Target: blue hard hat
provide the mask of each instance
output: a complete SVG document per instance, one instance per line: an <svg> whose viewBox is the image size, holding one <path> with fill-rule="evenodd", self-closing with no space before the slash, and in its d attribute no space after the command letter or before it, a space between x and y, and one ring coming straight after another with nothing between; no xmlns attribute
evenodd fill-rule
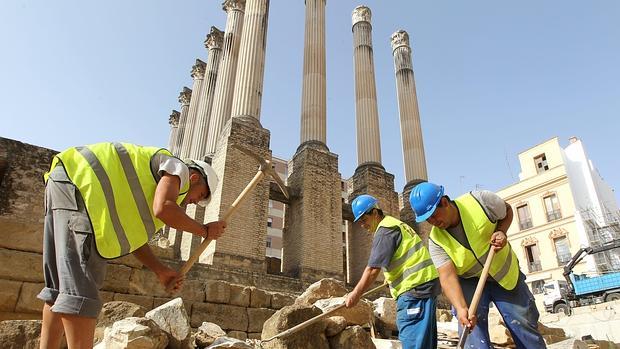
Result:
<svg viewBox="0 0 620 349"><path fill-rule="evenodd" d="M354 215L354 222L357 222L364 214L368 212L373 208L377 208L378 206L377 204L378 200L374 197L370 195L364 194L358 196L353 200L351 205L352 207L352 211Z"/></svg>
<svg viewBox="0 0 620 349"><path fill-rule="evenodd" d="M412 209L416 215L416 222L420 223L428 219L434 212L437 206L444 194L444 187L428 182L422 182L413 188L410 194L409 199Z"/></svg>

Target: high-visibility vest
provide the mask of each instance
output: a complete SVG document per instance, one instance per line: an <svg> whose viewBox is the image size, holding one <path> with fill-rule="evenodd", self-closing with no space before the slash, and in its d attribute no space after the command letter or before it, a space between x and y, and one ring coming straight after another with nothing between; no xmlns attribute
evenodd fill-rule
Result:
<svg viewBox="0 0 620 349"><path fill-rule="evenodd" d="M96 144L70 148L56 155L53 160L50 171L44 175L46 183L50 173L58 163L62 164L70 180L78 189L83 199L94 232L98 253L105 258L116 258L132 252L145 244L155 232L163 227L164 223L155 217L153 211L154 194L157 184L155 176L151 169L150 161L155 154L160 153L173 156L168 150L155 147L144 147L127 143L98 143ZM180 205L189 190L189 183L186 183L176 201Z"/></svg>
<svg viewBox="0 0 620 349"><path fill-rule="evenodd" d="M383 268L382 267L385 279L388 283L392 297L396 299L401 294L417 286L438 278L438 273L430 257L430 254L420 238L410 226L399 220L390 216L385 216L378 225L377 230L382 227L389 229L398 228L401 234L401 241L390 261L389 267Z"/></svg>
<svg viewBox="0 0 620 349"><path fill-rule="evenodd" d="M466 237L471 245L471 249L466 248L446 231L437 227L433 227L430 234L430 239L443 248L450 257L459 276L465 278L479 277L491 247L490 242L497 224L490 221L481 205L474 196L469 193L454 200L458 208ZM518 280L519 272L519 266L517 258L509 243L495 254L489 270L489 275L505 289L510 290L514 289Z"/></svg>

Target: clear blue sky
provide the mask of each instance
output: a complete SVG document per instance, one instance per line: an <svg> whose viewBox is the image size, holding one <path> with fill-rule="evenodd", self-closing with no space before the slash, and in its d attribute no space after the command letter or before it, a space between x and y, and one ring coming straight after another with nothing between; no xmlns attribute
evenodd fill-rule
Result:
<svg viewBox="0 0 620 349"><path fill-rule="evenodd" d="M452 196L477 187L496 191L518 180L518 153L557 135L565 147L570 136L582 138L589 156L608 184L620 190L620 135L620 1L529 0L517 1L453 1L369 0L364 3L373 10L373 33L383 165L396 176L396 190L401 191L404 183L395 81L389 38L391 33L401 28L409 32L413 48L414 69L430 180L444 184ZM180 108L176 98L184 85L191 87L190 69L197 57L207 61L203 41L212 24L223 30L226 18L218 0L186 1L141 0L79 1L7 0L0 3L0 100L2 120L0 136L59 150L70 146L110 140L165 146L169 135L168 117L171 110ZM275 156L290 159L299 144L304 0L272 0L270 9L264 92L261 123L271 131L271 148ZM345 179L351 176L356 168L354 93L351 22L351 9L362 3L346 0L327 0L328 147L339 156L340 171Z"/></svg>

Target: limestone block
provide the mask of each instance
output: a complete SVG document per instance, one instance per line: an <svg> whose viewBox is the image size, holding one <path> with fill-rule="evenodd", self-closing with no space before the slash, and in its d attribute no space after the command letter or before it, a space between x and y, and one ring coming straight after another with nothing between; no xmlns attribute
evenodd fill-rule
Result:
<svg viewBox="0 0 620 349"><path fill-rule="evenodd" d="M265 291L254 287L251 287L250 307L255 308L267 308L271 307L271 295Z"/></svg>
<svg viewBox="0 0 620 349"><path fill-rule="evenodd" d="M99 296L103 304L113 301L114 296L114 292L106 291L99 291Z"/></svg>
<svg viewBox="0 0 620 349"><path fill-rule="evenodd" d="M253 340L260 340L261 338L261 333L259 332L255 333L248 333L248 339Z"/></svg>
<svg viewBox="0 0 620 349"><path fill-rule="evenodd" d="M331 348L348 349L375 349L375 346L369 334L362 327L358 326L352 326L347 328L341 332L337 335L329 338L329 343Z"/></svg>
<svg viewBox="0 0 620 349"><path fill-rule="evenodd" d="M42 255L37 253L18 251L0 248L0 270L0 279L5 279L18 281L43 282Z"/></svg>
<svg viewBox="0 0 620 349"><path fill-rule="evenodd" d="M137 295L126 294L120 293L115 293L114 298L115 301L124 301L129 302L140 305L149 310L153 308L153 301L154 301L153 297Z"/></svg>
<svg viewBox="0 0 620 349"><path fill-rule="evenodd" d="M343 331L347 326L347 319L342 316L334 316L326 319L326 328L325 333L327 337L331 337L336 335Z"/></svg>
<svg viewBox="0 0 620 349"><path fill-rule="evenodd" d="M242 331L229 331L227 335L227 337L228 337L244 341L247 339L247 333Z"/></svg>
<svg viewBox="0 0 620 349"><path fill-rule="evenodd" d="M229 302L231 305L235 305L244 307L248 307L250 304L251 288L246 286L230 284L230 298Z"/></svg>
<svg viewBox="0 0 620 349"><path fill-rule="evenodd" d="M192 307L190 322L192 327L197 327L205 321L212 322L218 324L222 329L227 330L247 331L248 325L248 317L246 309L247 308L223 304L207 303L194 303Z"/></svg>
<svg viewBox="0 0 620 349"><path fill-rule="evenodd" d="M108 264L114 264L127 266L127 267L139 269L143 267L143 265L133 254L129 254L122 257L114 259L108 261Z"/></svg>
<svg viewBox="0 0 620 349"><path fill-rule="evenodd" d="M0 312L0 321L11 320L41 320L42 318L42 314L41 312L37 313L28 313L6 312Z"/></svg>
<svg viewBox="0 0 620 349"><path fill-rule="evenodd" d="M314 283L307 288L295 301L296 304L314 304L317 300L324 299L332 297L338 297L343 296L348 292L343 282L332 278L324 278Z"/></svg>
<svg viewBox="0 0 620 349"><path fill-rule="evenodd" d="M95 332L95 341L98 342L103 339L105 327L110 327L117 321L130 317L143 317L146 313L147 309L137 304L124 301L111 301L103 304L102 309L98 317Z"/></svg>
<svg viewBox="0 0 620 349"><path fill-rule="evenodd" d="M492 343L502 346L508 346L514 343L512 339L511 335L508 329L502 325L489 325L489 335Z"/></svg>
<svg viewBox="0 0 620 349"><path fill-rule="evenodd" d="M18 218L22 217L15 217L0 216L0 227L2 227L2 239L0 239L0 248L4 248L12 250L27 251L42 254L42 236L43 226L42 222L35 224L28 222L23 222ZM39 218L43 218L42 212Z"/></svg>
<svg viewBox="0 0 620 349"><path fill-rule="evenodd" d="M374 314L378 321L378 326L383 328L384 330L393 331L397 330L396 319L396 315L397 309L396 302L393 298L381 297L373 301L374 307Z"/></svg>
<svg viewBox="0 0 620 349"><path fill-rule="evenodd" d="M168 298L154 297L153 300L153 309L154 309L172 300L174 298Z"/></svg>
<svg viewBox="0 0 620 349"><path fill-rule="evenodd" d="M228 304L230 300L230 284L224 281L216 280L207 280L205 287L206 297L206 301L212 303L217 303Z"/></svg>
<svg viewBox="0 0 620 349"><path fill-rule="evenodd" d="M265 308L247 308L248 318L249 323L247 332L258 332L262 331L263 326L264 322L272 316L276 311L271 309Z"/></svg>
<svg viewBox="0 0 620 349"><path fill-rule="evenodd" d="M278 311L264 323L262 334L263 339L270 338L282 332L316 316L321 314L321 310L312 305L304 304L295 304L293 305L284 307ZM262 344L265 349L306 348L329 349L329 344L324 333L326 326L326 321L319 321L315 323L288 335Z"/></svg>
<svg viewBox="0 0 620 349"><path fill-rule="evenodd" d="M277 310L282 308L285 306L291 305L295 303L295 296L287 294L275 292L271 294L271 308Z"/></svg>
<svg viewBox="0 0 620 349"><path fill-rule="evenodd" d="M15 309L19 294L22 283L18 281L4 280L0 280L0 311L13 312Z"/></svg>
<svg viewBox="0 0 620 349"><path fill-rule="evenodd" d="M15 309L16 312L29 313L41 313L44 303L44 302L36 297L44 287L44 283L34 283L24 282L22 285L18 300Z"/></svg>
<svg viewBox="0 0 620 349"><path fill-rule="evenodd" d="M334 312L331 316L343 316L346 318L348 325L363 325L372 321L373 317L373 310L370 301L364 300L360 300L357 305L352 308L348 308L344 307ZM345 300L344 297L337 297L335 298L318 300L313 304L324 312L324 313L330 311L336 307L343 304Z"/></svg>
<svg viewBox="0 0 620 349"><path fill-rule="evenodd" d="M146 313L145 317L154 321L168 336L168 348L173 349L184 349L189 345L191 338L191 329L188 316L181 298L176 298Z"/></svg>
<svg viewBox="0 0 620 349"><path fill-rule="evenodd" d="M111 264L109 263L107 267L106 276L101 290L116 292L121 293L128 293L129 289L132 268L128 267L124 265L116 264Z"/></svg>
<svg viewBox="0 0 620 349"><path fill-rule="evenodd" d="M221 327L214 323L207 322L203 322L196 332L193 336L195 344L200 348L204 348L212 344L217 338L226 336L226 332L221 329Z"/></svg>
<svg viewBox="0 0 620 349"><path fill-rule="evenodd" d="M168 292L166 291L164 286L159 282L157 275L148 269L132 269L130 278L129 283L129 289L128 293L134 294L155 296L156 297L165 297L169 296Z"/></svg>
<svg viewBox="0 0 620 349"><path fill-rule="evenodd" d="M203 281L197 280L185 280L179 293L177 295L186 301L205 302L205 285Z"/></svg>
<svg viewBox="0 0 620 349"><path fill-rule="evenodd" d="M165 349L168 344L168 337L157 325L154 321L149 319L136 317L131 317L115 322L111 328L106 328L103 340L96 348L117 349Z"/></svg>
<svg viewBox="0 0 620 349"><path fill-rule="evenodd" d="M376 338L372 338L373 343L377 349L402 349L402 344L400 341L396 340L380 339Z"/></svg>
<svg viewBox="0 0 620 349"><path fill-rule="evenodd" d="M0 322L0 348L5 349L35 349L39 348L39 344L41 329L41 320L8 320Z"/></svg>
<svg viewBox="0 0 620 349"><path fill-rule="evenodd" d="M253 347L241 340L236 339L227 337L221 337L217 339L216 339L212 345L206 348L210 349L225 348L248 349L254 349Z"/></svg>

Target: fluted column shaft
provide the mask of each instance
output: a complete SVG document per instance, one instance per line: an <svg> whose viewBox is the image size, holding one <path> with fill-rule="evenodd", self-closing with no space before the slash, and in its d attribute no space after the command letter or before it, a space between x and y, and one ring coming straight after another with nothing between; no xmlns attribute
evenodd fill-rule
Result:
<svg viewBox="0 0 620 349"><path fill-rule="evenodd" d="M371 13L369 8L362 6L358 6L353 12L353 26L355 81L356 111L356 125L358 166L367 163L376 163L381 164L380 134L378 113L372 43Z"/></svg>
<svg viewBox="0 0 620 349"><path fill-rule="evenodd" d="M176 148L176 140L178 136L178 127L180 115L179 111L173 110L169 118L170 132L168 146L169 151L174 154L176 151L175 146Z"/></svg>
<svg viewBox="0 0 620 349"><path fill-rule="evenodd" d="M405 178L407 183L413 180L427 180L427 172L421 126L419 112L413 68L411 50L408 34L402 30L394 33L391 38L391 43L393 51L400 119L400 123L404 165Z"/></svg>
<svg viewBox="0 0 620 349"><path fill-rule="evenodd" d="M223 41L222 52L222 56L219 68L218 77L215 86L214 97L208 129L208 134L205 152L208 155L215 153L218 138L224 125L230 117L234 90L234 86L238 60L245 5L245 0L228 0L223 3L223 8L227 13L227 18Z"/></svg>
<svg viewBox="0 0 620 349"><path fill-rule="evenodd" d="M184 87L178 98L178 100L181 105L181 110L180 114L176 140L174 149L173 154L180 157L181 155L180 153L185 135L185 131L188 112L192 94L192 90L186 87Z"/></svg>
<svg viewBox="0 0 620 349"><path fill-rule="evenodd" d="M211 32L206 36L205 45L208 51L208 59L206 64L204 77L201 90L201 95L199 103L195 127L189 157L197 159L202 159L206 154L206 148L208 132L208 128L210 121L216 82L218 78L218 71L221 59L223 32L219 30L215 27L211 27Z"/></svg>
<svg viewBox="0 0 620 349"><path fill-rule="evenodd" d="M304 55L301 112L301 132L300 143L311 141L318 141L326 144L326 63L325 40L325 8L326 0L306 0L305 26Z"/></svg>
<svg viewBox="0 0 620 349"><path fill-rule="evenodd" d="M232 117L251 116L260 121L260 115L262 95L266 44L269 6L269 0L247 0L246 4L238 64L235 81L234 94L231 113Z"/></svg>
<svg viewBox="0 0 620 349"><path fill-rule="evenodd" d="M193 84L192 89L193 91L189 106L184 132L182 145L179 153L181 158L186 158L189 156L193 137L194 130L196 126L196 120L203 82L206 65L203 61L197 59L195 64L192 68L191 75L193 79Z"/></svg>

